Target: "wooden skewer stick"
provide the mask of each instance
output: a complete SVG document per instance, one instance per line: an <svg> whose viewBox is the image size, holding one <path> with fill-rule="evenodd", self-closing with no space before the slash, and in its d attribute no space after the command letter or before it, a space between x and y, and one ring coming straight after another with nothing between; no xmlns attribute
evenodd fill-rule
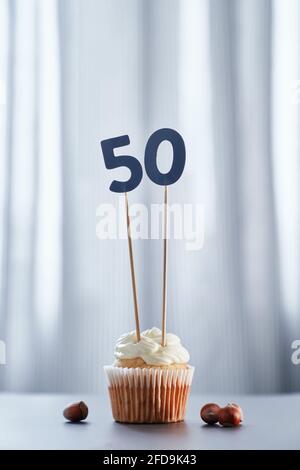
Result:
<svg viewBox="0 0 300 470"><path fill-rule="evenodd" d="M135 275L134 261L132 244L131 233L130 221L129 210L128 199L127 192L125 192L126 217L127 223L127 233L128 239L129 255L130 261L131 277L133 294L134 306L135 320L136 328L136 332L137 342L141 341L140 340L140 334L139 313L138 308L137 291Z"/></svg>
<svg viewBox="0 0 300 470"><path fill-rule="evenodd" d="M166 327L167 305L167 268L168 246L167 240L168 218L168 193L167 186L165 186L164 193L164 221L163 256L163 293L162 316L162 340L161 344L163 347L166 346Z"/></svg>

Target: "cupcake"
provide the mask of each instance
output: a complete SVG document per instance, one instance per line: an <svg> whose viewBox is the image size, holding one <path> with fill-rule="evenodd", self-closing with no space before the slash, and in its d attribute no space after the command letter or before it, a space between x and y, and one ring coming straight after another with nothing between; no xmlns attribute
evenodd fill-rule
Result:
<svg viewBox="0 0 300 470"><path fill-rule="evenodd" d="M141 337L138 343L135 331L124 334L118 339L115 349L115 361L113 365L104 367L106 373L113 417L117 422L136 423L166 423L182 421L185 416L186 406L192 380L194 368L188 364L189 358L189 353L181 344L180 339L174 334L166 334L166 347L161 345L162 335L161 330L155 327L141 333Z"/></svg>

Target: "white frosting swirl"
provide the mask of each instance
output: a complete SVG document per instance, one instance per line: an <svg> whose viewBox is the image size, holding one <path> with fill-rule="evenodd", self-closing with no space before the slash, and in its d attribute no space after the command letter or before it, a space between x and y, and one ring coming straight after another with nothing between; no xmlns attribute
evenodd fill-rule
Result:
<svg viewBox="0 0 300 470"><path fill-rule="evenodd" d="M173 334L168 333L166 336L166 346L162 348L161 343L162 334L159 328L154 327L141 333L141 338L138 343L135 330L122 335L117 341L114 354L117 359L129 359L142 358L144 362L150 365L169 365L174 363L179 364L186 364L189 360L189 353L181 344L179 337Z"/></svg>

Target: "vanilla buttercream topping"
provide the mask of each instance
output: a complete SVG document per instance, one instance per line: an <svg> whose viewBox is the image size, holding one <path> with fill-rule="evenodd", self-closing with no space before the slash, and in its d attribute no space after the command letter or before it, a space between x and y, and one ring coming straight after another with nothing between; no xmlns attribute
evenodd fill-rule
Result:
<svg viewBox="0 0 300 470"><path fill-rule="evenodd" d="M117 341L114 354L118 360L127 359L142 358L144 362L150 365L156 365L183 364L188 363L189 359L189 353L182 345L179 337L173 334L169 333L166 336L166 346L161 346L162 333L159 328L153 327L153 328L146 330L141 333L141 338L138 343L135 330L122 335Z"/></svg>

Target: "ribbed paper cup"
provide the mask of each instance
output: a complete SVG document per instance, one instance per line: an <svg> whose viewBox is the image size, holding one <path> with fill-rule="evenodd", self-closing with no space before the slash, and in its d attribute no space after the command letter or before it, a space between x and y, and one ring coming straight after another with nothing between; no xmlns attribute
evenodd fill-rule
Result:
<svg viewBox="0 0 300 470"><path fill-rule="evenodd" d="M165 423L176 422L184 420L187 402L193 377L194 367L188 365L186 369L178 368L169 369L149 368L124 368L112 366L105 366L104 368L107 378L113 417L117 422L136 423Z"/></svg>

